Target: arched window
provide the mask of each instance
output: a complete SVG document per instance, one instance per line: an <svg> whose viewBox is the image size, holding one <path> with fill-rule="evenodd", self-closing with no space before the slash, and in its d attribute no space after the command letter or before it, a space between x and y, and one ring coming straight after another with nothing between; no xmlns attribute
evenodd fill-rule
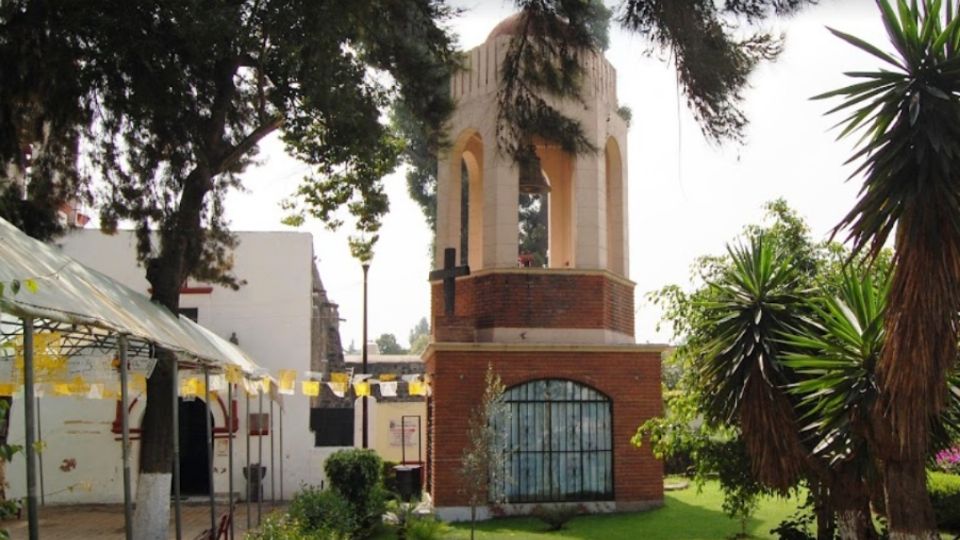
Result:
<svg viewBox="0 0 960 540"><path fill-rule="evenodd" d="M507 429L507 453L505 483L497 488L504 490L506 500L512 503L535 502L611 500L613 498L611 401L603 394L589 387L569 380L547 379L527 382L507 389L504 396L510 412Z"/></svg>

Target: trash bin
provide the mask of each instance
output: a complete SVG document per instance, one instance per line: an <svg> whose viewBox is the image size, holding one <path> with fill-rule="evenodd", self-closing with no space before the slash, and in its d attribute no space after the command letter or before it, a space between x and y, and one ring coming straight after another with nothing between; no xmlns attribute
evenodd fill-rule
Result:
<svg viewBox="0 0 960 540"><path fill-rule="evenodd" d="M397 488L403 501L408 502L414 497L419 497L421 492L421 465L399 465L394 467L397 481Z"/></svg>
<svg viewBox="0 0 960 540"><path fill-rule="evenodd" d="M265 476L266 471L266 467L259 464L253 464L249 467L243 466L243 474L247 482L247 502L256 502L262 500L262 480ZM253 470L253 475L250 474L250 470Z"/></svg>

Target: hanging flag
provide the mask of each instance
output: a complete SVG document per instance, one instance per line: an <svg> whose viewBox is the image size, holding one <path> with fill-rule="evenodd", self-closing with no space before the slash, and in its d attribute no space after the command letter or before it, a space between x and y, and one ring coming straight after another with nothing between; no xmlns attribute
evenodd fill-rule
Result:
<svg viewBox="0 0 960 540"><path fill-rule="evenodd" d="M341 398L345 397L347 389L347 382L328 382L327 384L330 389L336 396Z"/></svg>
<svg viewBox="0 0 960 540"><path fill-rule="evenodd" d="M401 376L402 380L408 382L408 383L414 381L421 379L419 374L406 374Z"/></svg>
<svg viewBox="0 0 960 540"><path fill-rule="evenodd" d="M343 372L334 372L330 374L331 382L338 383L348 383L350 380L350 374Z"/></svg>
<svg viewBox="0 0 960 540"><path fill-rule="evenodd" d="M103 399L103 385L98 383L93 384L89 385L89 389L86 395L86 398L91 399Z"/></svg>
<svg viewBox="0 0 960 540"><path fill-rule="evenodd" d="M389 373L379 374L379 379L381 382L385 382L396 381L397 379L397 375L395 374Z"/></svg>
<svg viewBox="0 0 960 540"><path fill-rule="evenodd" d="M133 374L129 386L131 393L145 393L147 386L147 380L145 376L141 374Z"/></svg>
<svg viewBox="0 0 960 540"><path fill-rule="evenodd" d="M233 365L227 365L226 368L225 373L228 384L241 384L243 377L243 373L239 366Z"/></svg>
<svg viewBox="0 0 960 540"><path fill-rule="evenodd" d="M424 382L417 380L408 382L408 391L409 395L424 396L426 395L426 388Z"/></svg>
<svg viewBox="0 0 960 540"><path fill-rule="evenodd" d="M271 378L265 377L259 381L260 391L265 394L269 394L271 385Z"/></svg>
<svg viewBox="0 0 960 540"><path fill-rule="evenodd" d="M89 391L90 387L82 377L78 376L69 383L70 395L75 396L82 396L86 395Z"/></svg>
<svg viewBox="0 0 960 540"><path fill-rule="evenodd" d="M244 390L248 396L253 396L258 393L259 385L258 383L249 379L245 378L242 381L242 383Z"/></svg>
<svg viewBox="0 0 960 540"><path fill-rule="evenodd" d="M380 385L380 392L381 396L386 397L396 397L397 395L398 382L394 381L385 381L381 380Z"/></svg>
<svg viewBox="0 0 960 540"><path fill-rule="evenodd" d="M305 380L301 382L301 387L303 395L311 397L315 397L319 396L320 390L320 381Z"/></svg>
<svg viewBox="0 0 960 540"><path fill-rule="evenodd" d="M188 377L181 383L180 390L180 396L201 396L205 394L205 389L203 381L197 377Z"/></svg>
<svg viewBox="0 0 960 540"><path fill-rule="evenodd" d="M364 381L368 379L373 375L370 374L354 374L352 377L352 381L355 382L360 382Z"/></svg>
<svg viewBox="0 0 960 540"><path fill-rule="evenodd" d="M278 391L280 394L293 395L295 391L295 384L297 376L297 371L285 369L279 371Z"/></svg>
<svg viewBox="0 0 960 540"><path fill-rule="evenodd" d="M209 380L210 392L213 393L225 392L227 387L227 383L225 375L215 374L217 375L210 375Z"/></svg>
<svg viewBox="0 0 960 540"><path fill-rule="evenodd" d="M370 383L364 382L356 382L353 386L356 394L358 397L367 396L371 396L371 387Z"/></svg>
<svg viewBox="0 0 960 540"><path fill-rule="evenodd" d="M17 389L17 385L8 383L6 384L0 384L0 396L7 397L12 397Z"/></svg>
<svg viewBox="0 0 960 540"><path fill-rule="evenodd" d="M317 381L322 381L324 377L323 373L314 371L303 371L303 378L312 380Z"/></svg>

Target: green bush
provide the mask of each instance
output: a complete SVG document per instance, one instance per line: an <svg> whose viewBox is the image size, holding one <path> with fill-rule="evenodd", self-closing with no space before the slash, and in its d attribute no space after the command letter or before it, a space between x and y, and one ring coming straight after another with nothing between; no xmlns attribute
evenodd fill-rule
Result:
<svg viewBox="0 0 960 540"><path fill-rule="evenodd" d="M295 494L290 504L289 511L290 516L299 523L305 531L323 531L341 534L348 537L357 531L359 524L353 507L349 501L337 491L331 490L322 490L313 486L304 486L299 492Z"/></svg>
<svg viewBox="0 0 960 540"><path fill-rule="evenodd" d="M397 462L389 461L383 461L382 470L382 477L385 490L390 494L391 498L399 498L399 490L394 469L398 464Z"/></svg>
<svg viewBox="0 0 960 540"><path fill-rule="evenodd" d="M960 530L960 475L956 475L933 471L929 471L928 476L928 490L934 509L938 525L943 529Z"/></svg>
<svg viewBox="0 0 960 540"><path fill-rule="evenodd" d="M383 464L381 459L373 450L355 449L337 451L328 458L325 465L325 472L331 487L345 497L353 507L361 529L368 530L378 523L385 509L385 497L382 474Z"/></svg>
<svg viewBox="0 0 960 540"><path fill-rule="evenodd" d="M245 536L246 540L349 540L349 535L328 531L308 531L292 516L288 514L271 514L266 517L258 528L249 532Z"/></svg>
<svg viewBox="0 0 960 540"><path fill-rule="evenodd" d="M452 529L449 526L442 522L432 517L416 517L409 521L406 528L406 540L438 540L447 537Z"/></svg>

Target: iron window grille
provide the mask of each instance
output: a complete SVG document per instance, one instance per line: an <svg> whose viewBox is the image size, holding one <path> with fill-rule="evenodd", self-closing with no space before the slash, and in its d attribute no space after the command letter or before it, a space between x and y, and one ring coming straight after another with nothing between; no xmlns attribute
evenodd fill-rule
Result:
<svg viewBox="0 0 960 540"><path fill-rule="evenodd" d="M493 487L505 495L505 500L512 503L542 502L590 501L613 500L612 408L610 399L595 389L570 380L546 379L527 382L505 390L504 399L509 408L506 430L506 459L501 484Z"/></svg>

